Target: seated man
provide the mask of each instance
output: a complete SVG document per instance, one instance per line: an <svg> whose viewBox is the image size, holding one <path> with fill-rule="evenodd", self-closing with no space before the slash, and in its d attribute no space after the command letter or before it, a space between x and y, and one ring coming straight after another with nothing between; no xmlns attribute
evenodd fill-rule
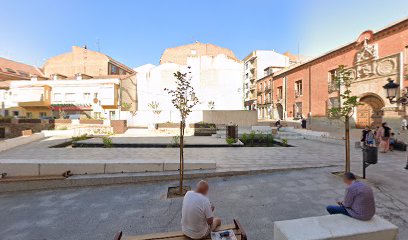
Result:
<svg viewBox="0 0 408 240"><path fill-rule="evenodd" d="M331 214L342 214L361 220L370 220L374 216L375 212L375 203L372 189L366 184L362 182L356 181L356 178L354 174L350 172L344 174L343 182L348 186L346 190L345 197L343 202L339 201L337 206L327 206L327 211Z"/></svg>
<svg viewBox="0 0 408 240"><path fill-rule="evenodd" d="M193 239L202 239L206 237L219 226L221 225L221 220L218 218L214 218L213 213L214 209L206 195L207 195L209 188L208 182L202 180L198 183L195 191L188 191L185 196L183 201L182 212L182 220L181 218L182 231L185 235Z"/></svg>

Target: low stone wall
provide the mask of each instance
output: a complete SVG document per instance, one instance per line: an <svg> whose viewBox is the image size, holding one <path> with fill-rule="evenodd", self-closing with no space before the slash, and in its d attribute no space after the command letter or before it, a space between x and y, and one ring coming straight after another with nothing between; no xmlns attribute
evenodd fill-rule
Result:
<svg viewBox="0 0 408 240"><path fill-rule="evenodd" d="M226 125L230 123L231 122L238 125L239 126L251 126L256 125L258 120L257 117L257 112L255 111L243 110L204 110L203 113L203 122L209 123L213 123L217 125Z"/></svg>
<svg viewBox="0 0 408 240"><path fill-rule="evenodd" d="M54 129L54 124L47 121L42 121L34 123L27 123L29 122L22 123L16 120L22 120L20 119L13 119L13 121L9 122L0 122L0 128L4 129L5 136L3 137L8 138L15 138L21 136L22 136L22 132L26 130L30 130L34 133L37 133L42 131L43 130L47 130Z"/></svg>
<svg viewBox="0 0 408 240"><path fill-rule="evenodd" d="M282 221L278 221L274 223L274 240L322 239L341 239L364 240L370 239L371 240L395 240L397 237L398 227L384 219L378 216L374 216L370 221L360 221L344 215L337 214L335 215L330 215L297 219Z"/></svg>
<svg viewBox="0 0 408 240"><path fill-rule="evenodd" d="M46 136L42 133L36 133L30 135L22 136L14 138L7 139L3 141L0 141L0 152L25 144L44 138Z"/></svg>
<svg viewBox="0 0 408 240"><path fill-rule="evenodd" d="M0 119L0 129L3 128L4 130L4 138L13 138L21 136L23 131L30 130L34 133L40 132L44 130L71 130L79 128L89 127L93 129L101 127L104 133L107 127L110 133L121 134L127 131L127 120L106 120L105 119L106 123L102 120L87 119L81 120L59 119L52 120L30 119Z"/></svg>

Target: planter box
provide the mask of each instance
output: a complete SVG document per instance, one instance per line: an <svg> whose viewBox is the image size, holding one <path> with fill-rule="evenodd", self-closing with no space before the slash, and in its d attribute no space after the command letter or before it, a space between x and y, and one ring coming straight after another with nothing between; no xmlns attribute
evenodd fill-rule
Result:
<svg viewBox="0 0 408 240"><path fill-rule="evenodd" d="M194 136L210 136L217 133L216 128L194 128Z"/></svg>
<svg viewBox="0 0 408 240"><path fill-rule="evenodd" d="M80 119L79 122L81 124L99 124L103 125L103 120L89 119Z"/></svg>
<svg viewBox="0 0 408 240"><path fill-rule="evenodd" d="M53 123L57 123L70 124L72 122L71 119L57 119L53 120L55 122Z"/></svg>
<svg viewBox="0 0 408 240"><path fill-rule="evenodd" d="M116 134L122 134L126 132L127 130L127 121L125 120L112 120L111 119L110 124L113 129L113 132Z"/></svg>
<svg viewBox="0 0 408 240"><path fill-rule="evenodd" d="M216 129L216 125L213 123L192 123L194 124L189 124L189 127L192 128L211 128Z"/></svg>
<svg viewBox="0 0 408 240"><path fill-rule="evenodd" d="M159 129L162 128L178 128L180 127L180 123L158 123L158 127Z"/></svg>
<svg viewBox="0 0 408 240"><path fill-rule="evenodd" d="M41 123L41 119L18 119L18 123Z"/></svg>

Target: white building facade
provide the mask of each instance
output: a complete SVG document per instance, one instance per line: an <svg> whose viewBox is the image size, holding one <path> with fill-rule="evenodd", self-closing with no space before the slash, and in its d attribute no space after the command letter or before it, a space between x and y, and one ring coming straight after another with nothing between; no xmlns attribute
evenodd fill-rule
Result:
<svg viewBox="0 0 408 240"><path fill-rule="evenodd" d="M242 62L230 58L223 54L212 56L194 56L194 51L191 56L186 58L186 64L179 64L166 62L156 66L149 64L134 69L137 73L136 77L137 81L138 110L136 116L139 124L148 124L154 122L177 122L180 120L178 112L171 102L171 98L163 88L175 89L176 85L175 83L176 79L173 74L178 71L185 73L191 72L191 83L195 90L196 96L200 102L195 106L187 121L192 122L197 122L202 121L202 110L243 110L242 95ZM153 102L158 103L158 108L161 114L154 114L149 104Z"/></svg>
<svg viewBox="0 0 408 240"><path fill-rule="evenodd" d="M55 78L51 80L36 80L38 79L11 81L8 90L2 90L1 95L2 99L3 115L32 118L53 117L62 117L61 114L67 117L78 118L111 119L110 120L124 119L128 114L124 112L121 118L120 97L120 78L84 78L79 74L75 79L61 79ZM7 110L7 114L3 113Z"/></svg>
<svg viewBox="0 0 408 240"><path fill-rule="evenodd" d="M243 61L243 100L245 109L249 110L253 110L257 109L257 88L256 84L258 80L270 74L270 72L265 73L265 69L269 68L270 69L277 71L289 66L290 62L288 57L282 54L276 52L272 50L257 50L250 53Z"/></svg>

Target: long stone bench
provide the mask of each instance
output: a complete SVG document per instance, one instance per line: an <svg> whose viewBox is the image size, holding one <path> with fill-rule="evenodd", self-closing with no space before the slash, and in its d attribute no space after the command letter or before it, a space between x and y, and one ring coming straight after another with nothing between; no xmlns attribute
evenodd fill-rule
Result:
<svg viewBox="0 0 408 240"><path fill-rule="evenodd" d="M370 221L360 221L344 215L336 214L338 215L330 215L297 219L282 221L278 221L274 223L274 240L314 240L325 239L348 240L395 240L398 232L398 227L378 216L374 216Z"/></svg>

